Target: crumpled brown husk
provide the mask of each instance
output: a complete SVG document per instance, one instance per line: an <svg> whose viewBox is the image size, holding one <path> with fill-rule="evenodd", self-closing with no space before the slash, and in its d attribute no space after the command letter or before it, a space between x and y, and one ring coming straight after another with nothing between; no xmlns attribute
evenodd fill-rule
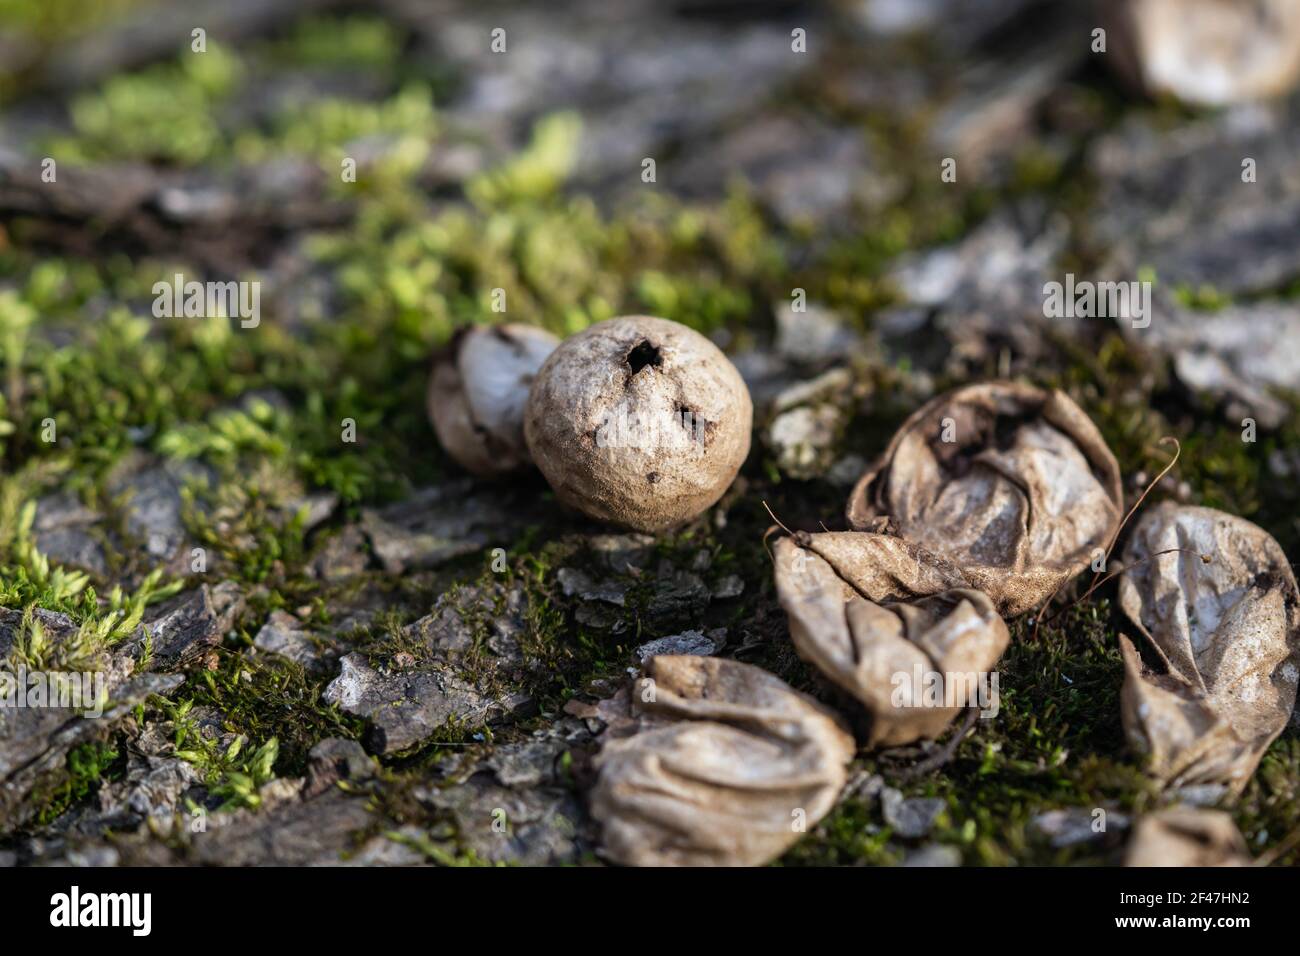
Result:
<svg viewBox="0 0 1300 956"><path fill-rule="evenodd" d="M1237 793L1245 786L1265 750L1286 725L1295 702L1300 665L1300 596L1286 557L1274 539L1251 522L1213 509L1165 503L1147 513L1135 530L1123 556L1124 567L1133 567L1120 579L1120 606L1160 659L1158 668L1147 668L1132 642L1121 637L1126 674L1122 697L1123 724L1132 746L1149 756L1149 770L1166 784L1226 783ZM1138 564L1154 553L1174 547L1196 551L1162 555Z"/></svg>
<svg viewBox="0 0 1300 956"><path fill-rule="evenodd" d="M921 558L941 566L933 572L890 572L902 585L919 576L922 581L956 572L961 584L987 593L1003 616L1017 616L1049 598L1058 587L1088 564L1095 550L1107 548L1118 528L1123 504L1119 466L1091 419L1065 394L1014 382L996 381L961 388L932 400L906 420L878 461L866 471L851 494L846 514L854 530L886 533L909 542ZM943 442L944 419L952 419L953 443Z"/></svg>
<svg viewBox="0 0 1300 956"><path fill-rule="evenodd" d="M831 712L762 669L733 660L683 655L652 657L641 680L630 695L632 721L612 721L595 764L599 775L590 797L591 813L603 826L602 855L624 865L761 865L780 855L832 808L846 780L846 766L854 754L854 741ZM647 688L653 688L653 700L646 701Z"/></svg>
<svg viewBox="0 0 1300 956"><path fill-rule="evenodd" d="M867 743L871 746L894 746L939 736L963 707L896 706L907 699L921 699L915 673L983 675L993 668L1009 642L1008 629L986 594L966 588L939 589L941 576L926 587L938 592L908 601L887 600L918 589L915 581L900 589L893 570L925 567L930 574L930 566L914 564L900 539L857 533L803 535L807 548L788 537L775 542L775 575L778 597L789 618L791 637L800 656L861 703L871 717ZM833 555L837 547L856 550L856 559L833 565L816 548ZM901 700L895 701L896 675L906 675ZM861 568L847 581L840 567Z"/></svg>
<svg viewBox="0 0 1300 956"><path fill-rule="evenodd" d="M1126 853L1125 866L1134 867L1237 866L1247 866L1253 864L1244 839L1229 814L1220 811L1199 809L1179 805L1145 816L1137 822Z"/></svg>

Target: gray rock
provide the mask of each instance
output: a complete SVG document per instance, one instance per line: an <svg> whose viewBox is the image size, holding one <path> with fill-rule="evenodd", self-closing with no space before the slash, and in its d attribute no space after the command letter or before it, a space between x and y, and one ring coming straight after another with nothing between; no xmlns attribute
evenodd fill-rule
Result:
<svg viewBox="0 0 1300 956"><path fill-rule="evenodd" d="M556 784L556 764L566 749L562 741L550 739L500 746L483 762L482 766L491 770L497 781L505 787L523 790Z"/></svg>
<svg viewBox="0 0 1300 956"><path fill-rule="evenodd" d="M842 219L854 207L877 208L899 195L903 184L875 167L865 139L857 129L831 127L804 113L779 113L763 110L717 138L711 137L695 141L673 166L674 184L686 197L721 196L736 178L743 178L752 188L752 195L786 225L798 227L823 227Z"/></svg>
<svg viewBox="0 0 1300 956"><path fill-rule="evenodd" d="M339 643L328 636L304 628L299 620L289 613L278 609L273 611L254 639L254 646L262 651L281 656L298 664L310 672L319 674L329 672L337 661L341 650Z"/></svg>
<svg viewBox="0 0 1300 956"><path fill-rule="evenodd" d="M1277 343L1296 341L1300 334L1300 306L1287 302L1262 302L1227 307L1213 312L1195 311L1162 302L1148 328L1127 330L1125 334L1172 357L1178 378L1188 387L1226 402L1229 420L1238 425L1247 416L1269 429L1280 425L1291 409L1270 391L1274 389L1300 394L1300 350L1278 347Z"/></svg>
<svg viewBox="0 0 1300 956"><path fill-rule="evenodd" d="M907 854L902 865L906 867L959 867L962 862L962 854L959 848L945 844L928 844Z"/></svg>
<svg viewBox="0 0 1300 956"><path fill-rule="evenodd" d="M726 629L714 629L707 634L698 630L688 630L679 634L651 640L637 647L635 653L642 664L657 655L680 655L684 654L706 656L714 655L726 642Z"/></svg>
<svg viewBox="0 0 1300 956"><path fill-rule="evenodd" d="M368 840L356 851L348 854L343 861L344 865L351 867L399 866L406 867L428 862L425 853L421 848L428 843L428 833L415 825L406 825L386 832Z"/></svg>
<svg viewBox="0 0 1300 956"><path fill-rule="evenodd" d="M455 821L459 842L482 858L494 862L507 862L530 866L551 865L576 862L582 848L579 831L585 815L577 799L567 791L544 786L519 789L502 784L491 773L477 773L463 783L441 789L430 787L417 791L417 798L428 806L450 814Z"/></svg>
<svg viewBox="0 0 1300 956"><path fill-rule="evenodd" d="M647 568L653 559L656 542L654 536L639 534L599 534L587 537L587 547L602 565L609 570L619 574L635 574Z"/></svg>
<svg viewBox="0 0 1300 956"><path fill-rule="evenodd" d="M741 596L745 589L745 583L742 577L736 573L722 577L714 586L712 592L713 599L718 600L732 599Z"/></svg>
<svg viewBox="0 0 1300 956"><path fill-rule="evenodd" d="M406 633L424 644L433 656L464 654L472 650L480 637L484 637L488 649L496 656L517 661L521 654L519 643L527 628L527 596L522 584L499 582L486 587L462 587L439 597L431 613L407 626Z"/></svg>
<svg viewBox="0 0 1300 956"><path fill-rule="evenodd" d="M83 505L76 495L66 492L58 492L39 499L33 526L33 536L37 549L53 561L90 572L101 578L106 577L109 571L102 524L104 517L98 512Z"/></svg>
<svg viewBox="0 0 1300 956"><path fill-rule="evenodd" d="M1218 112L1200 120L1168 126L1137 115L1097 140L1087 158L1100 190L1089 224L1114 276L1132 279L1140 266L1151 266L1162 286L1212 287L1231 296L1256 295L1280 289L1300 274L1300 254L1289 240L1300 222L1300 125L1289 104L1252 104ZM1242 163L1246 157L1255 161L1258 172L1255 182L1242 182Z"/></svg>
<svg viewBox="0 0 1300 956"><path fill-rule="evenodd" d="M339 496L332 492L319 492L305 495L288 503L285 510L292 518L302 513L304 519L302 525L304 532L309 532L326 521L333 515L339 504Z"/></svg>
<svg viewBox="0 0 1300 956"><path fill-rule="evenodd" d="M669 571L661 575L656 581L646 609L648 616L658 619L668 619L693 614L703 609L711 599L710 589L699 576L691 572L679 571Z"/></svg>
<svg viewBox="0 0 1300 956"><path fill-rule="evenodd" d="M860 337L846 326L835 312L813 303L807 303L804 311L796 313L791 302L783 300L774 307L777 332L775 346L779 353L794 361L815 364L843 361L861 346Z"/></svg>
<svg viewBox="0 0 1300 956"><path fill-rule="evenodd" d="M462 726L477 726L524 708L531 702L525 695L510 695L500 699L486 696L442 666L410 671L379 672L369 666L362 654L352 653L341 658L341 673L326 689L322 699L348 713L365 718L371 724L366 742L373 753L386 754L404 750L428 740L452 719Z"/></svg>
<svg viewBox="0 0 1300 956"><path fill-rule="evenodd" d="M213 474L207 469L192 462L159 462L142 454L130 458L109 476L107 484L110 495L125 497L124 511L126 528L129 534L141 542L149 559L167 564L183 564L183 570L188 571L188 561L181 561L181 552L188 540L182 517L183 505L181 491L187 481L211 482Z"/></svg>
<svg viewBox="0 0 1300 956"><path fill-rule="evenodd" d="M900 791L893 788L884 788L881 793L881 801L884 818L897 836L908 839L916 839L927 835L933 827L938 817L946 807L946 802L941 798L904 798Z"/></svg>
<svg viewBox="0 0 1300 956"><path fill-rule="evenodd" d="M126 776L118 780L109 780L102 784L93 803L60 819L55 826L78 834L98 836L109 830L120 832L134 830L147 823L163 832L169 831L175 813L183 809L183 796L200 782L200 775L194 765L174 757L132 753L128 756Z"/></svg>
<svg viewBox="0 0 1300 956"><path fill-rule="evenodd" d="M641 158L668 155L670 146L718 140L724 122L754 114L767 97L801 71L815 67L817 54L797 55L790 51L790 23L725 21L673 16L660 5L639 0L612 5L593 0L566 3L562 9L512 11L509 35L529 39L509 56L494 55L485 40L501 15L490 7L469 6L448 17L413 0L405 0L408 22L428 38L431 57L453 68L466 80L462 95L446 107L453 121L496 135L507 152L521 146L535 117L564 109L581 115L583 133L574 177L587 188L606 183L638 184ZM691 178L672 169L663 161L657 180L667 188L688 188Z"/></svg>
<svg viewBox="0 0 1300 956"><path fill-rule="evenodd" d="M1049 841L1052 847L1059 849L1106 839L1106 833L1112 830L1122 831L1128 828L1130 822L1127 815L1111 810L1106 810L1104 831L1094 829L1096 819L1091 810L1084 808L1066 808L1039 813L1030 820L1030 829Z"/></svg>
<svg viewBox="0 0 1300 956"><path fill-rule="evenodd" d="M494 489L484 490L477 483L466 481L425 489L405 501L379 510L364 509L361 525L385 571L394 576L409 570L433 567L455 558L480 551L493 541L510 539L535 516L535 507L530 511L518 500L512 500Z"/></svg>
<svg viewBox="0 0 1300 956"><path fill-rule="evenodd" d="M1042 356L1050 339L1048 325L1058 333L1074 333L1079 319L1045 318L1043 286L1056 275L1055 262L1065 246L1067 231L1065 220L1046 218L1038 207L1026 204L995 215L956 244L907 255L894 265L889 276L906 303L882 315L880 325L888 353L909 358L915 366L936 371L962 363L981 364L1000 347L1010 347L1020 356ZM918 307L926 311L924 321L916 322ZM900 311L909 321L899 322Z"/></svg>
<svg viewBox="0 0 1300 956"><path fill-rule="evenodd" d="M195 835L187 860L204 865L241 866L273 865L286 866L342 865L358 850L358 838L375 826L377 817L368 810L366 795L347 795L336 787L311 800L293 800L257 813L241 811L229 821L212 821L207 832Z"/></svg>
<svg viewBox="0 0 1300 956"><path fill-rule="evenodd" d="M91 670L101 674L108 698L99 716L85 716L83 711L49 707L0 708L0 829L22 825L34 808L23 800L36 786L54 784L66 774L66 755L73 747L101 738L117 722L152 695L169 693L182 683L181 675L153 674L132 675L133 661L126 655L114 658L101 652L94 661L78 662L78 671ZM46 634L56 649L70 640L77 630L70 620L63 618L56 628L47 626ZM12 633L21 621L22 613L0 608L0 627Z"/></svg>
<svg viewBox="0 0 1300 956"><path fill-rule="evenodd" d="M961 93L942 110L933 124L932 140L935 156L958 158L958 176L978 171L990 158L1008 155L1025 143L1040 105L1088 55L1087 45L1078 41L1078 32L1057 30L1036 35L1035 42L997 60L985 59L968 68L958 80Z"/></svg>
<svg viewBox="0 0 1300 956"><path fill-rule="evenodd" d="M180 594L148 610L141 624L150 636L152 659L160 669L170 669L185 665L197 659L206 648L220 644L234 607L227 605L224 616L218 613L212 590L205 584L194 590ZM130 647L143 646L143 630L140 635L131 639ZM221 595L227 601L232 599L231 593L227 591Z"/></svg>
<svg viewBox="0 0 1300 956"><path fill-rule="evenodd" d="M581 571L570 568L561 568L557 573L557 578L565 597L577 597L585 601L599 601L621 607L625 605L628 585L614 581L595 581L588 575Z"/></svg>
<svg viewBox="0 0 1300 956"><path fill-rule="evenodd" d="M823 473L833 461L835 447L847 422L852 394L852 377L847 369L832 369L812 381L791 386L777 396L773 403L775 414L764 431L765 443L783 472L797 479L813 478Z"/></svg>
<svg viewBox="0 0 1300 956"><path fill-rule="evenodd" d="M627 619L624 613L616 608L600 604L582 604L575 612L575 621L586 626L602 630L611 630L616 634L623 633L628 627Z"/></svg>
<svg viewBox="0 0 1300 956"><path fill-rule="evenodd" d="M312 575L318 579L327 582L345 581L363 573L370 566L370 556L365 532L359 525L348 525L338 533L331 536L313 557L310 567Z"/></svg>
<svg viewBox="0 0 1300 956"><path fill-rule="evenodd" d="M356 741L339 738L327 738L314 745L309 753L309 762L307 778L303 788L304 798L311 798L333 788L339 781L357 781L369 779L375 775L376 763Z"/></svg>

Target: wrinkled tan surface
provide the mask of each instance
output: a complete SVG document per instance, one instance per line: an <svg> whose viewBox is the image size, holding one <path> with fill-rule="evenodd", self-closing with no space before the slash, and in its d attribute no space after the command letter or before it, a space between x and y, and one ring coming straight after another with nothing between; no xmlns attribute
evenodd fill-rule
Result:
<svg viewBox="0 0 1300 956"><path fill-rule="evenodd" d="M518 324L465 328L435 357L427 394L427 411L442 446L463 468L480 477L491 477L512 472L530 463L523 432L524 409L534 376L560 340L540 328Z"/></svg>
<svg viewBox="0 0 1300 956"><path fill-rule="evenodd" d="M853 740L830 711L759 668L732 660L689 656L657 656L648 663L645 676L653 680L654 702L644 702L644 684L638 683L631 696L633 722L612 721L596 763L598 778L590 797L591 812L602 826L602 855L624 865L760 865L777 857L803 834L794 826L800 809L809 829L832 808L847 776L845 769L854 752Z"/></svg>
<svg viewBox="0 0 1300 956"><path fill-rule="evenodd" d="M525 435L534 459L561 501L594 518L642 531L657 532L685 523L716 503L733 481L749 452L753 413L750 395L737 370L716 346L700 334L675 322L635 315L600 322L565 341L542 366L530 395L525 416ZM663 440L646 447L628 444L602 446L596 437L609 422L619 420L623 409L663 429ZM660 362L634 370L628 359L643 342L657 350ZM685 408L697 423L699 441L684 429L679 433L665 428Z"/></svg>
<svg viewBox="0 0 1300 956"><path fill-rule="evenodd" d="M890 747L940 735L962 707L895 706L895 675L908 675L905 685L919 695L913 676L917 666L924 672L978 674L990 671L1008 645L1009 633L986 594L968 589L946 589L905 602L878 603L898 595L890 584L879 586L881 567L897 557L892 540L871 535L852 534L812 535L810 548L802 548L791 538L780 539L775 545L777 593L790 621L791 637L800 656L863 704L871 718L868 745ZM814 548L818 545L837 544L846 540L866 545L861 564L874 573L867 576L869 600Z"/></svg>
<svg viewBox="0 0 1300 956"><path fill-rule="evenodd" d="M887 530L956 569L963 583L989 594L1002 615L1013 616L1031 609L1089 563L1094 549L1106 547L1118 526L1123 505L1118 464L1091 420L1066 394L1011 382L991 382L957 389L926 404L903 424L879 460L868 469L850 495L847 513L851 528L870 531L887 522ZM953 443L942 441L945 419L952 419Z"/></svg>
<svg viewBox="0 0 1300 956"><path fill-rule="evenodd" d="M1215 106L1283 94L1294 87L1300 75L1300 4L1292 0L1109 0L1108 18L1114 40L1114 56L1107 56L1132 83L1149 92L1171 94L1189 103Z"/></svg>
<svg viewBox="0 0 1300 956"><path fill-rule="evenodd" d="M1150 769L1160 780L1178 785L1211 782L1228 784L1238 792L1244 787L1266 748L1285 726L1295 702L1300 665L1300 596L1286 557L1272 537L1249 521L1208 508L1179 506L1167 501L1144 515L1122 556L1126 568L1166 548L1186 548L1213 557L1208 565L1194 554L1166 554L1136 566L1120 578L1120 607L1155 651L1161 664L1148 670L1131 641L1121 638L1126 674L1122 698L1123 723L1132 746L1149 756Z"/></svg>
<svg viewBox="0 0 1300 956"><path fill-rule="evenodd" d="M1126 853L1125 867L1250 866L1251 861L1244 839L1230 816L1224 812L1179 806L1174 806L1143 817L1137 822Z"/></svg>

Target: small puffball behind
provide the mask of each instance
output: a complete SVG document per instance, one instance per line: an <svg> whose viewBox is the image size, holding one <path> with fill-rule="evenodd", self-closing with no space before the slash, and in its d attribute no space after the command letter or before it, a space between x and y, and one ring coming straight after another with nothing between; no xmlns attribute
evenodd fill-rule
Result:
<svg viewBox="0 0 1300 956"><path fill-rule="evenodd" d="M1209 107L1286 94L1300 80L1300 4L1294 0L1109 0L1108 21L1114 29L1115 50L1111 60L1126 77L1149 92L1171 94L1186 102Z"/></svg>
<svg viewBox="0 0 1300 956"><path fill-rule="evenodd" d="M689 521L717 502L730 485L749 452L753 412L749 393L738 371L712 342L689 328L665 319L636 316L615 318L596 324L562 343L538 372L525 411L525 435L531 455L561 501L596 519L647 532L662 531Z"/></svg>
<svg viewBox="0 0 1300 956"><path fill-rule="evenodd" d="M540 328L516 323L490 327L471 327L461 330L435 361L427 395L428 413L439 440L450 456L469 471L483 478L506 474L528 464L530 460L523 434L523 416L529 390L535 375L560 340Z"/></svg>

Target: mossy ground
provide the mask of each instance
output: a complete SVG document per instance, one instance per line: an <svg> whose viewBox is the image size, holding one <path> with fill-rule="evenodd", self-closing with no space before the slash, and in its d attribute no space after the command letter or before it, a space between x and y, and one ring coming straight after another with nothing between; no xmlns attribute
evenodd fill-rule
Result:
<svg viewBox="0 0 1300 956"><path fill-rule="evenodd" d="M207 510L190 509L190 532L219 555L224 574L247 586L251 605L212 668L191 674L178 692L139 711L137 721L170 720L178 747L232 805L250 805L265 778L303 774L309 747L326 736L361 737L364 725L321 703L325 680L247 649L270 610L324 607L355 585L327 585L305 573L308 561L362 510L458 474L436 445L423 410L428 356L462 322L494 322L490 290L505 289L511 316L565 333L627 311L662 314L740 345L770 342L773 306L797 287L870 330L872 313L891 300L883 269L893 256L960 237L1000 204L1036 195L1075 218L1089 207L1088 183L1074 162L1029 146L999 182L939 187L910 121L829 110L839 123L858 125L907 185L893 204L827 240L776 225L741 185L715 202L684 203L659 190L612 209L564 186L580 122L566 113L541 119L530 147L433 201L414 174L444 134L435 102L455 81L409 56L400 27L363 16L310 21L273 40L191 56L113 77L69 101L69 127L32 146L71 164L125 159L174 168L237 167L288 154L315 160L335 178L343 143L376 134L395 144L357 186L339 190L353 205L348 228L301 236L310 269L329 280L331 292L243 331L224 318L149 320L152 283L191 264L161 249L127 255L107 243L81 256L29 239L27 222L0 223L0 462L0 580L8 606L50 606L109 634L132 599L97 600L95 584L44 565L30 544L31 501L57 486L111 512L106 477L123 456L140 449L214 468L218 490L194 495L233 517L237 534L218 532ZM1113 863L1118 841L1056 852L1029 833L1031 817L1063 806L1142 813L1159 799L1121 737L1118 696L1122 678L1113 585L1040 629L1019 620L1001 669L1001 714L979 723L943 769L899 785L908 794L942 796L948 804L933 838L957 846L970 864ZM1163 362L1112 334L1100 342L1063 342L1028 378L1068 389L1100 426L1128 476L1157 474L1167 459L1160 437L1178 437L1183 454L1152 500L1183 486L1187 500L1222 508L1262 524L1293 556L1300 548L1300 490L1269 475L1271 453L1300 450L1297 418L1249 445L1212 405L1180 390ZM762 501L791 525L838 520L845 493L827 482L784 479L757 443L719 527L705 519L657 544L662 556L685 568L699 551L746 583L743 603L710 611L736 635L755 636L744 655L804 688L824 693L786 641L762 538L771 523ZM532 603L523 652L541 664L526 681L542 715L496 736L520 736L576 696L623 679L635 644L700 622L643 617L645 595L632 592L622 635L578 625L555 580L558 568L585 565L580 524L562 519L507 541L508 577L523 582ZM1274 744L1232 813L1256 853L1276 845L1300 823L1300 738L1293 726ZM785 857L784 864L897 863L903 852L871 803L849 797ZM230 105L262 78L284 69L364 71L381 94L369 100L326 99L250 122ZM400 592L397 608L354 641L381 660L403 651L401 628L455 586L499 579L484 554L384 585ZM845 433L844 450L872 456L907 413L908 364L863 357L864 400ZM122 768L114 740L70 754L67 786L35 796L44 826ZM310 536L274 507L304 489L334 491L343 507ZM1076 148L1115 119L1117 95L1103 78L1089 76L1071 93L1087 110ZM61 3L3 2L0 18L55 40L68 28ZM396 794L445 751L435 743L389 760L394 818L419 818ZM216 708L226 731L245 740L235 753L200 747L185 721L192 708ZM871 754L854 766L895 780L905 761ZM468 657L466 675L486 684L498 679L485 655ZM446 744L493 740L482 728L447 728ZM340 441L342 420L355 421L358 442ZM58 441L40 440L45 420L57 422ZM965 378L996 374L993 360ZM1202 289L1197 304L1220 304Z"/></svg>

